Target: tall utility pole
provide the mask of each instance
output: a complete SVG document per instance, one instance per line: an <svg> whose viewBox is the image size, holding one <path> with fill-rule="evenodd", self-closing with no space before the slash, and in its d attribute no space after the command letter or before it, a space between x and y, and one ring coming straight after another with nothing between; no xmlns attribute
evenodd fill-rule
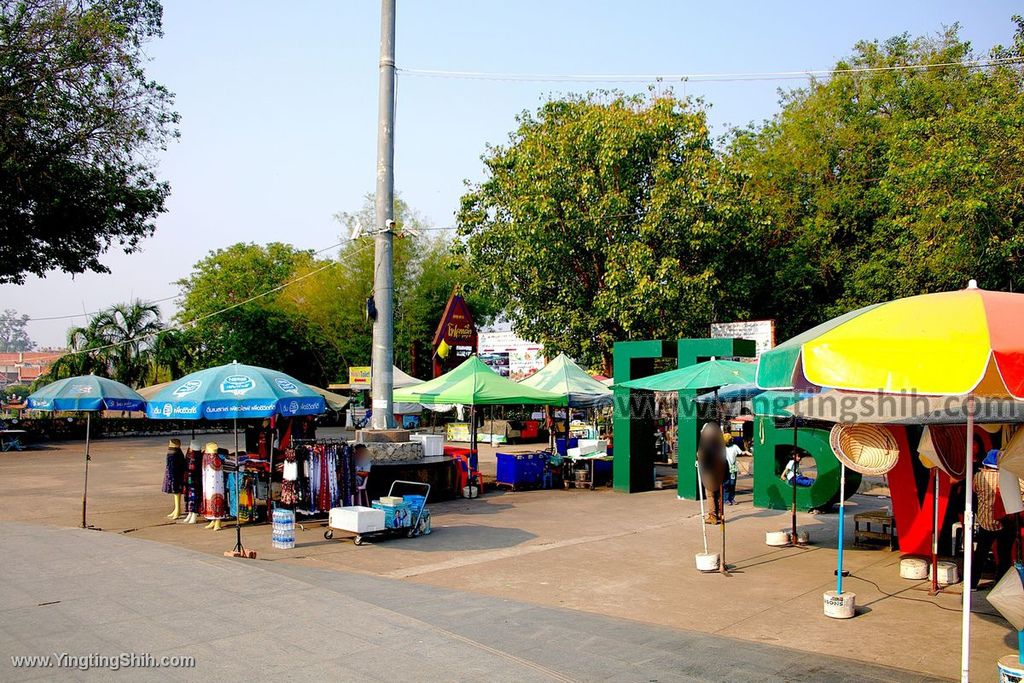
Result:
<svg viewBox="0 0 1024 683"><path fill-rule="evenodd" d="M395 425L392 402L393 382L393 245L394 168L395 42L396 0L381 0L377 174L375 198L376 229L374 281L374 297L377 313L373 326L371 368L372 430L394 429Z"/></svg>

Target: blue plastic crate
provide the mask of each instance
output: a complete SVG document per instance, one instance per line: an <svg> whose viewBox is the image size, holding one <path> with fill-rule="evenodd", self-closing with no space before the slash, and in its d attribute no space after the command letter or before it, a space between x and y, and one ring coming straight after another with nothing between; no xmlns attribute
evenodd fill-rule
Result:
<svg viewBox="0 0 1024 683"><path fill-rule="evenodd" d="M613 462L609 460L596 460L594 463L594 475L596 482L602 482L611 480L613 475Z"/></svg>
<svg viewBox="0 0 1024 683"><path fill-rule="evenodd" d="M426 501L426 497L421 495L409 495L407 494L402 496L404 501L410 506L410 510L414 518L418 515L424 506Z"/></svg>
<svg viewBox="0 0 1024 683"><path fill-rule="evenodd" d="M539 486L541 482L546 465L546 460L537 453L499 453L496 456L497 465L496 470L496 479L498 484L511 486L515 488L525 488Z"/></svg>
<svg viewBox="0 0 1024 683"><path fill-rule="evenodd" d="M390 529L403 528L411 526L414 516L411 506L405 502L394 506L382 504L380 501L373 501L371 505L373 508L383 510L385 514L385 526Z"/></svg>

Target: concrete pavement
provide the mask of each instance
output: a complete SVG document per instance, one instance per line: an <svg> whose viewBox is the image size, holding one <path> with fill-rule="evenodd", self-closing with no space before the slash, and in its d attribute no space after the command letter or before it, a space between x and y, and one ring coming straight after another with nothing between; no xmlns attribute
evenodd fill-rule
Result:
<svg viewBox="0 0 1024 683"><path fill-rule="evenodd" d="M656 491L630 496L606 490L490 492L480 499L431 504L435 534L420 539L400 539L356 547L347 540L323 540L323 529L314 523L297 532L297 547L291 551L271 548L269 526L245 526L242 540L267 565L294 565L346 575L356 573L519 602L786 647L823 656L840 656L947 678L959 672L960 586L934 597L927 595L927 583L899 579L899 553L847 547L845 567L853 573L843 587L857 594L858 617L842 622L822 615L822 593L834 587L836 515L799 515L799 525L811 533L813 547L775 549L764 546L764 532L789 526L787 513L753 508L750 503L750 478L740 477L737 507L728 508L728 560L734 569L731 577L695 572L693 556L702 549L699 505L677 500L673 491ZM90 475L90 521L109 534L124 534L219 557L234 544L233 529L215 532L166 520L171 497L161 494L165 438L97 440ZM70 527L80 523L82 444L67 443L36 451L0 454L0 481L4 482L0 519ZM972 621L972 669L981 681L994 679L994 661L1015 648L1016 634L977 593ZM885 506L888 500L858 494L847 510L847 538L852 540L852 515L857 511ZM718 544L718 527L708 529L712 546Z"/></svg>
<svg viewBox="0 0 1024 683"><path fill-rule="evenodd" d="M271 679L287 681L326 678L345 681L408 680L522 681L926 681L923 675L802 651L399 581L282 563L229 559L115 534L6 522L0 524L0 540L4 553L4 581L0 583L0 654L0 677L4 680L62 679L85 680L123 676L126 680ZM11 656L117 654L194 657L195 668L89 670L48 667L15 669Z"/></svg>

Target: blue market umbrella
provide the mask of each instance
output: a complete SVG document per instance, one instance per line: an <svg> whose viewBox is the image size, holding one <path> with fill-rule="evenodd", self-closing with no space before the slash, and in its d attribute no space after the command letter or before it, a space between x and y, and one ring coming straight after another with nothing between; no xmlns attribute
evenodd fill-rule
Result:
<svg viewBox="0 0 1024 683"><path fill-rule="evenodd" d="M148 401L146 411L150 419L213 420L232 419L235 445L235 497L238 498L238 442L237 419L267 418L276 415L289 417L322 414L326 409L324 397L308 386L283 372L234 362L229 364L197 371L170 383ZM239 519L236 513L236 552L244 554L241 540Z"/></svg>
<svg viewBox="0 0 1024 683"><path fill-rule="evenodd" d="M213 420L266 418L274 415L297 416L322 414L326 410L324 398L310 387L282 372L233 362L228 364L195 372L170 383L147 401L147 416L152 419Z"/></svg>
<svg viewBox="0 0 1024 683"><path fill-rule="evenodd" d="M86 411L87 421L85 452L85 470L82 509L82 528L88 528L86 520L89 454L91 426L91 412L106 410L120 410L124 411L141 410L145 405L145 400L136 392L124 384L105 378L91 375L63 379L47 385L27 398L28 408L43 411Z"/></svg>

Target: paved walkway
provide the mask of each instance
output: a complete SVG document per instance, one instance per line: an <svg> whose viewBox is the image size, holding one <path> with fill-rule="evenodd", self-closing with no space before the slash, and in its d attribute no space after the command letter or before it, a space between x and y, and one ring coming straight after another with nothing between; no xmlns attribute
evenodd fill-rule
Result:
<svg viewBox="0 0 1024 683"><path fill-rule="evenodd" d="M4 573L0 588L0 680L91 679L113 675L106 668L83 671L58 666L14 669L12 656L118 654L195 657L195 669L120 670L126 680L254 679L303 680L326 676L334 680L589 681L935 681L914 673L778 647L377 577L273 562L227 559L121 535L4 521L0 526Z"/></svg>

